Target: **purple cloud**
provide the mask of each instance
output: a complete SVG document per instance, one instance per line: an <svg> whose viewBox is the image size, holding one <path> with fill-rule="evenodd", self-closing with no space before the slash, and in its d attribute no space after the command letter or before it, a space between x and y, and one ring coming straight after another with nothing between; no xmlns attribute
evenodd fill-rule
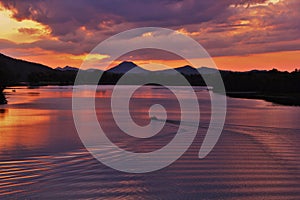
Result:
<svg viewBox="0 0 300 200"><path fill-rule="evenodd" d="M299 41L300 29L299 18L300 2L297 0L286 0L275 4L255 6L249 6L268 2L265 0L212 0L208 1L204 0L154 0L150 1L144 0L97 0L93 1L81 0L74 1L68 0L61 1L57 0L50 1L42 0L28 0L24 1L8 0L1 0L3 6L15 11L13 17L19 20L26 19L31 19L46 25L50 27L53 36L57 37L59 40L53 40L45 39L35 42L27 44L17 44L18 48L24 48L39 47L43 49L61 52L76 54L88 53L96 45L103 40L119 32L132 28L144 26L157 26L178 29L184 28L188 32L198 32L199 34L191 36L202 44L213 56L230 55L241 55L253 53L288 50L296 50L300 49ZM1 44L4 43L1 48L13 45L8 42L0 41ZM19 30L28 33L35 31L24 28ZM145 53L139 57L147 57ZM247 24L239 23L246 20Z"/></svg>

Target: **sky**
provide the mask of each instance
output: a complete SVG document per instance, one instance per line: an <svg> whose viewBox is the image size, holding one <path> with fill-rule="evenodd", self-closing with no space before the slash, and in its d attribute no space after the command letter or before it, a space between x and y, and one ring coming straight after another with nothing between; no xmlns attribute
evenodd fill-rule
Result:
<svg viewBox="0 0 300 200"><path fill-rule="evenodd" d="M89 54L94 47L106 39L116 34L133 28L146 27L159 27L168 28L191 37L202 45L213 59L219 69L238 71L245 71L255 69L269 69L276 68L282 71L292 71L296 68L300 68L300 0L294 0L150 0L63 0L25 0L21 1L13 0L0 0L0 52L6 55L25 60L41 63L53 68L68 66L80 67L84 59L92 61L91 67L103 69L107 67L107 59L111 55L101 54ZM115 63L125 60L129 60L141 65L155 63L166 65L170 67L178 67L183 65L187 62L174 54L153 50L142 50L129 53L117 59ZM168 40L168 36L160 35L162 40ZM136 37L126 39L135 41ZM120 45L125 44L124 41L120 41ZM149 35L155 37L155 33Z"/></svg>

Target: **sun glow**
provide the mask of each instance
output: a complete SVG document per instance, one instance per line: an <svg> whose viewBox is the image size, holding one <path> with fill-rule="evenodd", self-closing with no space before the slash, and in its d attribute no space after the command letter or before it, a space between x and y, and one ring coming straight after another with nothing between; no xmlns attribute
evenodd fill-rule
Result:
<svg viewBox="0 0 300 200"><path fill-rule="evenodd" d="M149 32L145 33L141 36L144 37L152 37L153 35L153 33L152 32Z"/></svg>
<svg viewBox="0 0 300 200"><path fill-rule="evenodd" d="M42 24L35 21L26 19L27 20L17 21L16 19L12 18L13 12L9 10L0 7L0 28L1 26L0 38L12 41L16 43L20 43L33 42L43 38L50 37L51 32L50 28Z"/></svg>
<svg viewBox="0 0 300 200"><path fill-rule="evenodd" d="M201 34L198 32L188 32L186 29L182 28L178 30L177 31L177 32L188 36L197 36Z"/></svg>
<svg viewBox="0 0 300 200"><path fill-rule="evenodd" d="M279 0L269 0L266 2L275 4L281 1Z"/></svg>

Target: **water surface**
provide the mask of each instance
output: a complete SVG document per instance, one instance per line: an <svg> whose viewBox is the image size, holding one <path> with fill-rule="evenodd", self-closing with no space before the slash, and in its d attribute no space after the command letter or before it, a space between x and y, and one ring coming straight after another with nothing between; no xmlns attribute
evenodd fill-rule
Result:
<svg viewBox="0 0 300 200"><path fill-rule="evenodd" d="M204 159L198 159L198 153L210 119L210 107L209 94L205 89L195 87L199 102L201 115L200 126L197 136L189 149L181 158L171 165L161 170L145 174L130 174L116 171L102 164L91 156L81 143L75 128L72 116L72 87L62 86L51 86L32 89L21 87L14 92L10 89L6 89L9 105L0 105L0 199L7 199L157 199L300 199L300 160L299 156L300 128L300 107L281 106L260 100L238 99L228 98L228 110L226 123L219 141L212 152ZM136 152L148 152L162 147L172 140L178 128L176 121L180 121L180 110L178 102L173 94L164 88L155 86L147 86L140 89L134 95L130 104L133 118L138 125L146 125L150 120L148 112L149 106L155 103L163 104L168 112L168 118L175 123L167 123L162 132L149 139L137 139L124 134L115 126L110 109L110 96L114 86L100 86L96 94L96 105L98 120L110 139L119 146L125 149ZM182 98L189 98L190 94L178 86ZM117 158L116 152L107 151L106 155L112 159ZM193 124L193 116L196 112L191 109L189 121ZM87 97L88 93L81 96Z"/></svg>

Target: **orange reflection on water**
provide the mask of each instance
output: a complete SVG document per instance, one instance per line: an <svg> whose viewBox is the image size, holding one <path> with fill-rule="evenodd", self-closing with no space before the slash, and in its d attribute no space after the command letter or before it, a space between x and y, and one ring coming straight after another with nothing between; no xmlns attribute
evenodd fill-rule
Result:
<svg viewBox="0 0 300 200"><path fill-rule="evenodd" d="M36 146L45 143L47 139L41 130L48 129L49 125L48 121L50 121L49 111L40 110L32 109L1 109L0 116L0 150L1 152L15 148L19 146L20 149L25 148Z"/></svg>

